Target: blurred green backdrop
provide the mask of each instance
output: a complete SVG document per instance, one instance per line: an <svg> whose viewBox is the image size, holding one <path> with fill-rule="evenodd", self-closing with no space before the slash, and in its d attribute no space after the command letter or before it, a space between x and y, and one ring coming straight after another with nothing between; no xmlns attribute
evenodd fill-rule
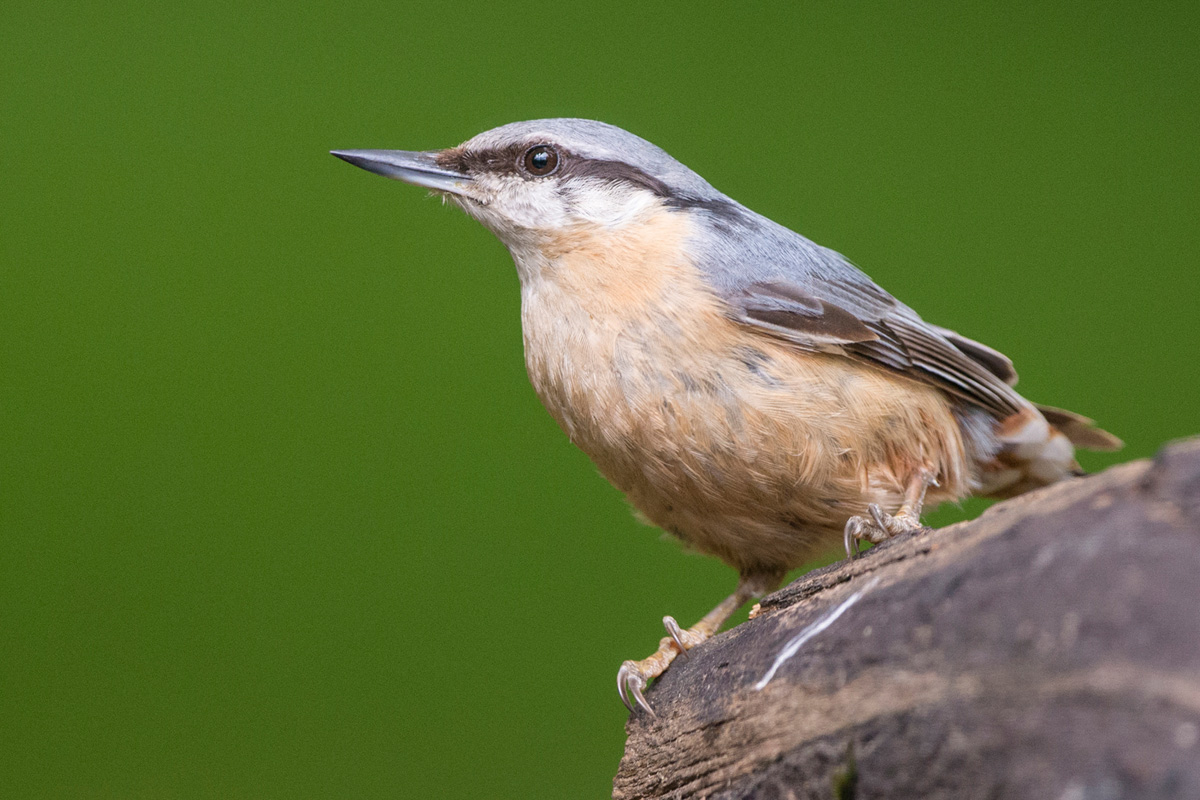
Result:
<svg viewBox="0 0 1200 800"><path fill-rule="evenodd" d="M433 149L510 120L565 115L604 119L649 137L740 201L845 253L928 318L1000 348L1016 360L1026 395L1092 415L1129 443L1124 454L1086 458L1089 468L1153 453L1164 440L1200 431L1197 302L1200 4L1031 4L987 11L954 3L797 7L396 3L7 3L0 32L0 797L606 797L622 750L624 710L614 692L617 665L654 647L665 612L691 623L735 584L726 566L684 553L638 522L541 409L523 373L515 271L501 245L475 223L410 187L369 176L327 155L330 148Z"/></svg>

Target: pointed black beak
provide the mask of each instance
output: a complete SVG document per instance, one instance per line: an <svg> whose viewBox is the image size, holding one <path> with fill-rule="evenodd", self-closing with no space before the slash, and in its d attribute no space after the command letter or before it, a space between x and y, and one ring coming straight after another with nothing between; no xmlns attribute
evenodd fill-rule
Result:
<svg viewBox="0 0 1200 800"><path fill-rule="evenodd" d="M473 181L469 175L441 167L437 162L438 151L347 150L330 152L335 156L363 169L385 177L402 181L441 192L464 195Z"/></svg>

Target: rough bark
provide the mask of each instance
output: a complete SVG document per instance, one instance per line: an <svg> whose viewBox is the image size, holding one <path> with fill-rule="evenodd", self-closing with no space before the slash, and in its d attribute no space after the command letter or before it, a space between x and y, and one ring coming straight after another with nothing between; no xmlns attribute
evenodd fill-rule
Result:
<svg viewBox="0 0 1200 800"><path fill-rule="evenodd" d="M888 542L857 559L810 573L764 600L759 615L680 658L647 694L658 716L634 713L614 790L615 798L1061 798L1200 798L1200 439L1168 446L1152 461L1132 462L995 505L977 520ZM760 691L756 687L788 642L804 630L812 635Z"/></svg>

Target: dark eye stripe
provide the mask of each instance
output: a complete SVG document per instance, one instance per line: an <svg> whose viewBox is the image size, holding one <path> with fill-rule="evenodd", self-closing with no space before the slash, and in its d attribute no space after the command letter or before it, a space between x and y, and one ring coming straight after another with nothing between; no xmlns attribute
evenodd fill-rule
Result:
<svg viewBox="0 0 1200 800"><path fill-rule="evenodd" d="M663 181L630 164L615 160L582 157L559 146L525 141L494 149L472 151L456 148L445 150L438 157L439 164L445 168L476 175L484 173L511 175L523 175L533 178L557 175L563 178L580 177L630 185L647 190L662 198L673 208L701 208L728 223L740 222L744 217L737 206L724 198L702 198L673 192ZM542 176L529 170L524 163L527 156L542 147L551 149L557 158L557 165Z"/></svg>

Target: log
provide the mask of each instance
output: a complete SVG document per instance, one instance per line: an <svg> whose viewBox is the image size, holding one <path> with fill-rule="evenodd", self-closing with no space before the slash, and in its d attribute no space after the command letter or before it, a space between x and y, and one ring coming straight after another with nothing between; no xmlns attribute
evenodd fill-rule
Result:
<svg viewBox="0 0 1200 800"><path fill-rule="evenodd" d="M895 539L856 559L812 572L764 599L751 619L679 658L646 694L658 716L636 711L627 723L627 744L614 785L614 798L927 798L1059 798L1200 798L1200 438L1165 447L1155 459L1131 462L994 505L976 520Z"/></svg>

